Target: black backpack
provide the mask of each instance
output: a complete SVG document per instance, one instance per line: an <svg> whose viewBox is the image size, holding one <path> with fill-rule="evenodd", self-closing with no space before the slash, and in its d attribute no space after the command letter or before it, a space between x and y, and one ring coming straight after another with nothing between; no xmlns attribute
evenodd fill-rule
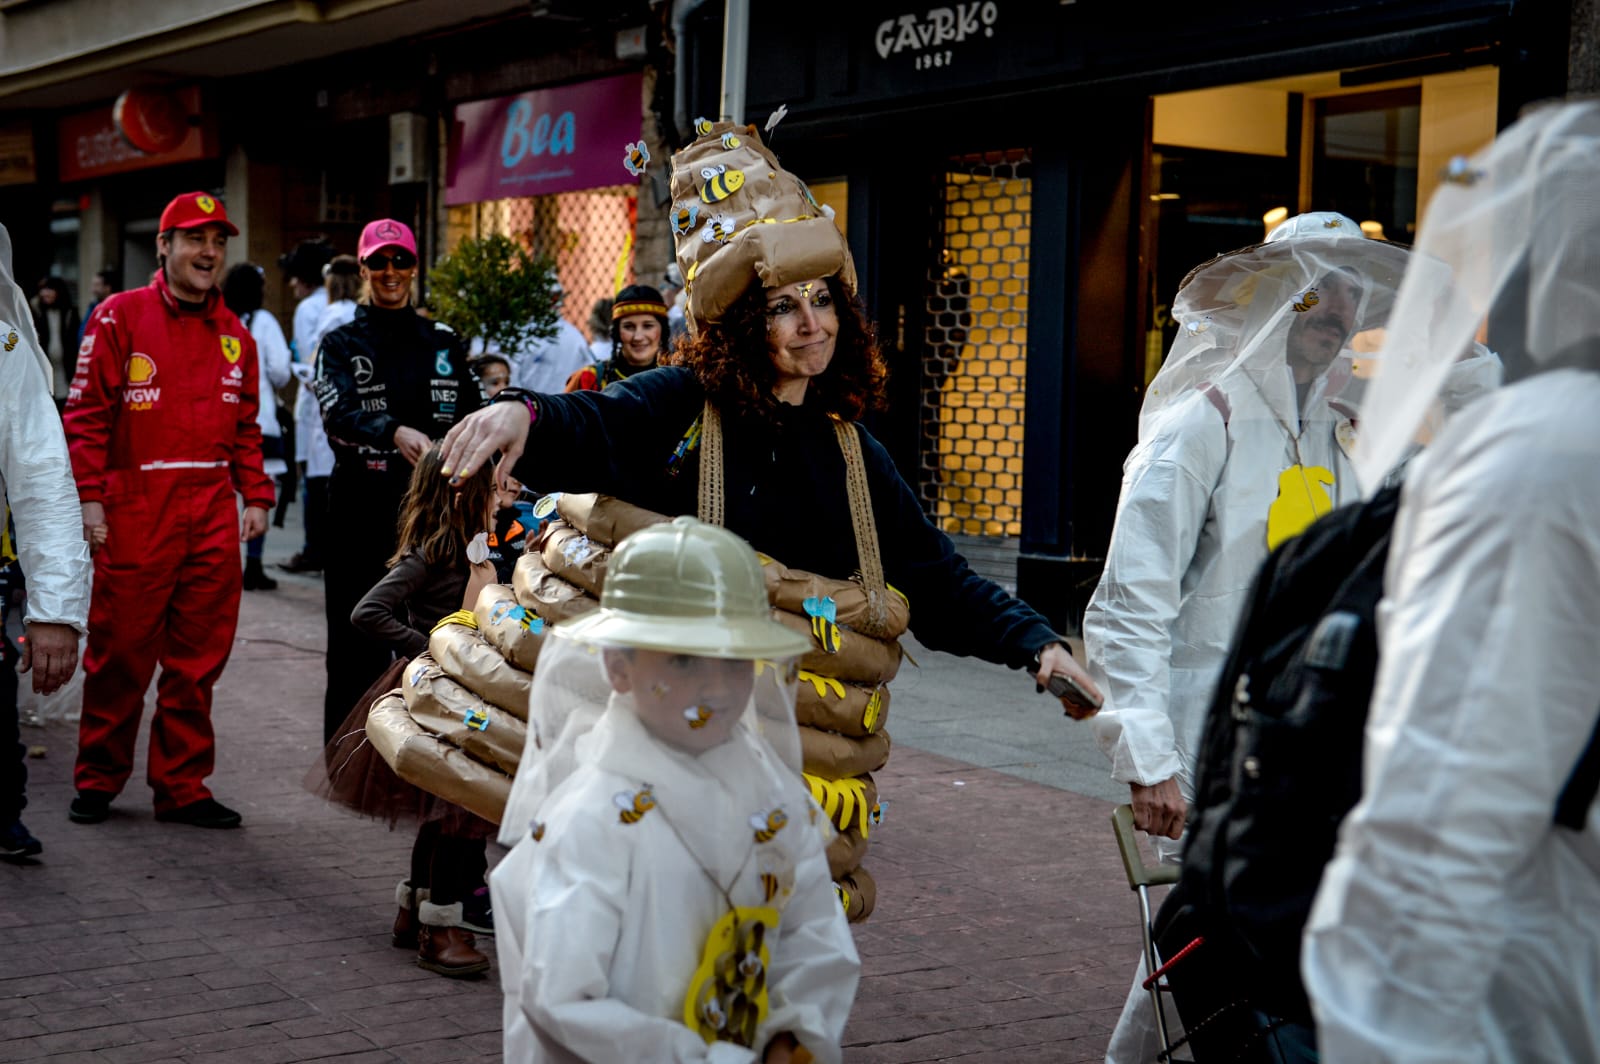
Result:
<svg viewBox="0 0 1600 1064"><path fill-rule="evenodd" d="M1161 956L1170 960L1192 947L1166 976L1197 1061L1313 1059L1312 1015L1300 976L1301 938L1324 867L1334 852L1338 827L1360 796L1362 743L1379 658L1375 623L1400 488L1389 486L1367 501L1339 508L1269 555L1259 573L1208 711L1197 759L1195 810L1188 826L1180 877L1153 921ZM1600 783L1599 726L1555 810L1555 823L1581 830Z"/></svg>

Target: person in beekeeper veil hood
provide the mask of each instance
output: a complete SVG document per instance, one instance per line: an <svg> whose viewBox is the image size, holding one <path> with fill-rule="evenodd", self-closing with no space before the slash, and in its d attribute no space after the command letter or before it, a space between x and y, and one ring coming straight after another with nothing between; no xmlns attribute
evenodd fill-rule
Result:
<svg viewBox="0 0 1600 1064"><path fill-rule="evenodd" d="M514 847L491 877L504 994L504 1053L506 1061L786 1061L801 1048L822 1063L842 1060L841 1039L859 975L859 961L823 855L827 828L801 779L798 734L793 716L795 664L810 642L770 620L761 564L751 548L731 532L684 516L629 536L612 556L599 610L555 628L542 649L531 702L530 743L504 816L501 839Z"/></svg>
<svg viewBox="0 0 1600 1064"><path fill-rule="evenodd" d="M1154 836L1161 859L1175 862L1193 785L1193 758L1206 708L1258 568L1272 548L1302 532L1316 517L1361 495L1350 457L1356 434L1354 351L1369 346L1384 322L1409 256L1401 246L1366 238L1352 219L1326 211L1292 217L1273 231L1266 242L1219 256L1190 272L1173 302L1179 337L1149 388L1140 416L1138 443L1129 456L1104 573L1087 609L1083 629L1090 674L1108 698L1092 725L1118 782L1129 784L1136 826ZM1115 1062L1149 1061L1159 1049L1141 967L1106 1058Z"/></svg>
<svg viewBox="0 0 1600 1064"><path fill-rule="evenodd" d="M1407 275L1366 403L1383 430L1364 435L1356 457L1364 484L1384 477L1420 429L1434 439L1406 473L1378 612L1380 663L1366 728L1362 799L1346 819L1310 916L1302 962L1324 1060L1375 1062L1593 1061L1600 1032L1600 826L1592 815L1600 755L1595 749L1600 680L1600 296L1600 102L1592 100L1534 110L1473 159L1453 162L1424 219L1416 257L1439 266ZM1440 427L1440 383L1482 323L1505 362L1507 385Z"/></svg>

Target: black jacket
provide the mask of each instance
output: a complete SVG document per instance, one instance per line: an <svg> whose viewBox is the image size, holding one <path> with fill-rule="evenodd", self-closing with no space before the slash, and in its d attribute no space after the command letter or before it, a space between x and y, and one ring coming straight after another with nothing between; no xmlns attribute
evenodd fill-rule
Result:
<svg viewBox="0 0 1600 1064"><path fill-rule="evenodd" d="M515 472L518 479L543 491L603 492L667 515L695 514L698 500L698 449L673 463L672 456L703 410L704 392L690 370L668 366L640 373L604 389L538 397L540 413ZM846 486L844 460L829 416L813 405L780 406L770 418L723 418L725 525L763 552L792 567L836 578L851 577L859 566ZM974 573L946 536L927 520L910 486L901 478L883 447L863 430L861 440L886 578L910 600L912 630L920 642L932 648L1023 668L1041 647L1058 639L1043 616L992 582Z"/></svg>
<svg viewBox="0 0 1600 1064"><path fill-rule="evenodd" d="M406 425L439 440L452 425L481 406L480 393L458 336L445 325L422 318L410 307L392 311L361 305L353 321L329 333L320 343L315 387L326 431L340 466L349 466L359 455L380 461L398 453L394 446L395 430Z"/></svg>

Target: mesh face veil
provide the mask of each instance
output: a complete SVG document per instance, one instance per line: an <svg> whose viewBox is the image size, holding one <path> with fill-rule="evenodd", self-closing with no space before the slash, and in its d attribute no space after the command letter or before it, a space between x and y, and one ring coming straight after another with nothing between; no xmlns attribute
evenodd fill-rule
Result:
<svg viewBox="0 0 1600 1064"><path fill-rule="evenodd" d="M12 245L8 230L0 224L0 315L17 330L19 338L28 344L39 363L47 382L53 379L53 370L38 339L30 307L26 296L14 279Z"/></svg>
<svg viewBox="0 0 1600 1064"><path fill-rule="evenodd" d="M1554 367L1581 366L1600 369L1600 180L1600 100L1547 105L1527 114L1476 155L1451 163L1425 214L1412 268L1407 274L1367 394L1369 420L1355 458L1369 493L1403 459L1415 440L1433 431L1453 406L1452 384L1482 330L1503 359L1508 382Z"/></svg>
<svg viewBox="0 0 1600 1064"><path fill-rule="evenodd" d="M1181 329L1161 369L1149 387L1140 415L1140 439L1148 438L1165 415L1203 391L1245 389L1259 393L1268 413L1291 428L1300 420L1302 399L1294 385L1298 376L1315 387L1299 390L1323 401L1338 400L1350 380L1360 348L1374 346L1373 332L1383 327L1408 257L1400 246L1365 238L1355 221L1333 212L1300 215L1280 225L1266 242L1226 254L1197 267L1184 279L1172 309ZM1230 416L1250 416L1253 405L1230 404ZM1354 388L1343 399L1353 407Z"/></svg>

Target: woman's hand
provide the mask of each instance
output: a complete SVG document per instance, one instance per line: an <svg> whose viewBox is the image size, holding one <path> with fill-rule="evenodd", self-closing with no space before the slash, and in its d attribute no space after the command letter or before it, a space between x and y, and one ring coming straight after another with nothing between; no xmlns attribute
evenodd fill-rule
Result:
<svg viewBox="0 0 1600 1064"><path fill-rule="evenodd" d="M1086 672L1072 656L1066 647L1059 643L1053 643L1043 649L1039 657L1040 667L1035 677L1039 687L1047 687L1052 674L1062 674L1070 677L1091 694L1097 697L1102 696ZM1080 704L1067 698L1061 698L1061 702L1068 716L1076 720L1084 720L1096 714L1097 708Z"/></svg>
<svg viewBox="0 0 1600 1064"><path fill-rule="evenodd" d="M83 534L85 540L90 546L91 554L95 553L107 543L109 529L106 520L103 504L99 502L86 502L81 505Z"/></svg>
<svg viewBox="0 0 1600 1064"><path fill-rule="evenodd" d="M519 401L494 403L473 413L451 428L444 438L442 454L442 474L451 477L451 484L458 484L472 475L481 464L492 459L497 451L504 455L496 468L496 483L503 488L524 448L531 423L530 413L525 403Z"/></svg>
<svg viewBox="0 0 1600 1064"><path fill-rule="evenodd" d="M394 444L408 463L414 466L432 445L432 440L424 433L408 426L400 426L394 432Z"/></svg>

